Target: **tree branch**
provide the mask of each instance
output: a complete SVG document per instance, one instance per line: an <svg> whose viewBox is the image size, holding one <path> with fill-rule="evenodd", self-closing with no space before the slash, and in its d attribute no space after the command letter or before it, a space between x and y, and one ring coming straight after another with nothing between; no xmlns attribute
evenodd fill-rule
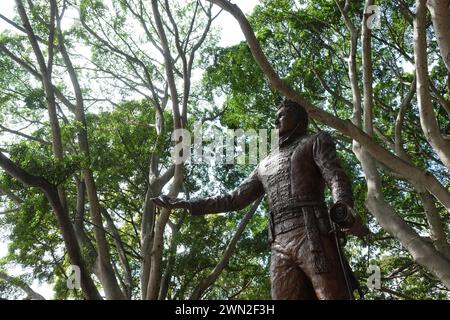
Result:
<svg viewBox="0 0 450 320"><path fill-rule="evenodd" d="M446 140L442 138L433 109L429 85L427 53L426 28L426 0L416 0L416 16L414 20L414 54L416 67L417 85L417 98L420 116L420 123L425 137L446 167L450 169L450 145Z"/></svg>
<svg viewBox="0 0 450 320"><path fill-rule="evenodd" d="M24 281L18 277L13 277L8 275L7 273L0 271L0 278L11 285L19 288L27 294L27 296L24 300L46 300L43 296L35 291Z"/></svg>
<svg viewBox="0 0 450 320"><path fill-rule="evenodd" d="M80 268L81 284L83 292L88 299L102 299L98 291L88 273L86 269L76 237L70 220L61 202L58 192L57 187L53 185L43 178L30 174L15 164L8 158L4 154L0 152L0 167L13 177L26 186L38 187L46 196L55 214L72 264L76 265Z"/></svg>
<svg viewBox="0 0 450 320"><path fill-rule="evenodd" d="M33 140L34 141L39 142L46 145L51 145L51 143L42 139L31 136L16 130L10 129L0 124L0 132L3 131L20 136L25 138L29 140Z"/></svg>
<svg viewBox="0 0 450 320"><path fill-rule="evenodd" d="M426 4L431 14L431 18L434 30L435 30L436 38L440 51L442 59L449 73L450 73L450 17L449 0L427 0Z"/></svg>

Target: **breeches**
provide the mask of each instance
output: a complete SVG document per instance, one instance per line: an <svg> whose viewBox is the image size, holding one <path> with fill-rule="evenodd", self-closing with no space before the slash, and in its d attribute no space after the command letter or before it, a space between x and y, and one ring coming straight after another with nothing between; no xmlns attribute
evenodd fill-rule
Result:
<svg viewBox="0 0 450 320"><path fill-rule="evenodd" d="M272 299L279 300L294 300L317 299L323 300L344 299L351 299L340 262L336 244L333 234L321 235L323 251L326 258L327 268L327 272L317 273L314 267L314 256L311 252L306 233L304 228L301 227L277 236L271 247L271 289Z"/></svg>

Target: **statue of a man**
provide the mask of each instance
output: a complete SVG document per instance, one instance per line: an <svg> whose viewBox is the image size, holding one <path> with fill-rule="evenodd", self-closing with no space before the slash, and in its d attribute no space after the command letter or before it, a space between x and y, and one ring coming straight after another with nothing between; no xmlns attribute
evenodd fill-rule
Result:
<svg viewBox="0 0 450 320"><path fill-rule="evenodd" d="M324 192L326 185L331 189L334 203L330 211L335 220L341 221L340 229L358 236L365 236L368 232L352 209L353 201L351 184L336 154L335 144L328 132L322 132L307 136L308 116L303 107L292 101L286 100L279 106L276 116L275 124L279 132L279 150L268 155L242 184L229 194L202 199L196 199L188 201L164 196L153 199L157 205L167 208L184 208L189 210L192 215L200 215L241 210L264 194L267 195L270 209L269 218L269 238L271 245L271 293L273 299L353 299L354 279L347 262L341 253L335 233L334 222L330 220L330 214L325 203Z"/></svg>

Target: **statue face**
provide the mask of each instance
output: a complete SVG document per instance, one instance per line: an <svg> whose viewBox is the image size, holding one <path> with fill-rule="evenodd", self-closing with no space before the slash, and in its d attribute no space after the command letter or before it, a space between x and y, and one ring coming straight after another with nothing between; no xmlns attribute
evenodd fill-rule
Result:
<svg viewBox="0 0 450 320"><path fill-rule="evenodd" d="M279 131L279 135L283 135L291 132L297 126L298 122L297 115L294 110L290 109L291 108L282 107L277 111L275 121L275 126Z"/></svg>

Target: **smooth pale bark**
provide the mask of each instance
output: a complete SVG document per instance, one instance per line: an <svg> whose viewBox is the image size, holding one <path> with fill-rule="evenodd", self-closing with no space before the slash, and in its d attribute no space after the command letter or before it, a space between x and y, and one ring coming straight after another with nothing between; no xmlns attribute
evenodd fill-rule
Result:
<svg viewBox="0 0 450 320"><path fill-rule="evenodd" d="M178 54L181 58L183 67L183 95L181 107L181 119L184 124L187 123L187 116L188 102L190 93L192 69L196 52L201 46L205 40L210 28L213 19L211 16L211 11L212 5L211 3L207 11L203 7L203 9L208 16L208 22L202 33L199 40L193 45L188 56L188 52L187 47L188 41L185 42L180 39L178 27L170 9L170 5L168 0L164 0L165 6L165 11L171 23L175 39L175 43ZM194 13L190 26L188 34L188 38L191 34L199 7L199 2L197 1L195 6Z"/></svg>
<svg viewBox="0 0 450 320"><path fill-rule="evenodd" d="M154 300L158 298L159 294L162 276L161 268L163 251L164 237L164 231L171 211L166 209L162 209L159 216L155 223L153 242L152 250L151 263L146 299L150 300ZM176 197L181 189L184 176L184 168L182 164L175 166L173 180L168 193L168 196L172 197Z"/></svg>
<svg viewBox="0 0 450 320"><path fill-rule="evenodd" d="M154 225L154 233L152 241L152 251L149 276L146 293L146 299L153 300L158 299L162 276L161 266L163 253L164 231L170 214L170 210L162 209L160 214ZM170 51L169 45L158 6L158 1L152 0L151 5L156 27L161 44L164 60L164 64L172 105L174 129L181 129L183 124L180 116L178 92L175 81L173 61ZM175 166L174 179L169 192L169 196L175 196L179 193L183 179L183 169L182 165Z"/></svg>
<svg viewBox="0 0 450 320"><path fill-rule="evenodd" d="M347 0L343 8L338 0L335 0L336 6L337 6L346 25L346 26L350 33L350 49L348 59L348 72L352 94L352 104L353 110L351 122L357 127L360 128L362 127L362 100L361 93L358 82L358 74L356 60L356 56L358 44L357 45L358 37L358 31L348 15L349 7L349 3ZM355 141L353 141L353 150L355 146Z"/></svg>
<svg viewBox="0 0 450 320"><path fill-rule="evenodd" d="M100 279L100 273L95 262L97 261L98 256L94 246L89 238L85 232L84 228L85 210L85 186L84 181L77 181L77 192L76 209L75 216L73 224L74 229L79 245L83 251L87 252L88 260L86 264L87 269L91 271Z"/></svg>
<svg viewBox="0 0 450 320"><path fill-rule="evenodd" d="M399 240L403 247L405 247L411 255L414 261L436 276L447 288L450 288L450 262L442 255L429 243L423 239L399 216L394 212L384 199L383 194L379 192L381 188L379 177L372 159L368 158L368 154L364 152L359 157L366 177L368 188L368 193L366 205L375 216L378 222L383 229L394 237Z"/></svg>
<svg viewBox="0 0 450 320"><path fill-rule="evenodd" d="M366 178L367 186L367 196L366 205L370 211L384 229L399 240L402 244L412 255L415 262L423 266L438 277L448 288L450 285L450 272L448 268L450 265L450 261L444 258L431 246L423 239L402 219L397 215L393 209L384 198L382 191L382 182L374 160L367 152L364 147L360 145L359 148L355 148L355 153L361 164ZM370 136L373 136L372 117L373 100L372 81L371 40L371 31L366 27L367 15L365 14L363 21L362 43L363 79L364 105L364 132ZM373 4L373 1L367 0L365 8ZM425 206L430 203L424 203Z"/></svg>
<svg viewBox="0 0 450 320"><path fill-rule="evenodd" d="M444 228L443 222L440 217L439 210L435 204L435 200L429 192L422 186L416 183L411 183L418 193L421 199L430 230L430 236L436 249L443 254L446 258L450 260L450 248ZM410 157L403 147L402 134L402 130L406 111L412 100L416 91L416 79L415 77L408 92L401 103L399 109L395 124L394 148L397 155L404 160L412 164L412 161Z"/></svg>
<svg viewBox="0 0 450 320"><path fill-rule="evenodd" d="M151 198L158 196L160 192L155 192L152 185L149 185L147 189L142 216L141 229L141 255L142 257L140 273L141 299L146 299L147 293L147 288L149 280L150 271L151 267L151 260L153 243L154 229L156 210L155 206L151 200Z"/></svg>
<svg viewBox="0 0 450 320"><path fill-rule="evenodd" d="M175 75L173 61L170 51L169 43L166 35L157 0L151 0L151 6L156 28L163 52L164 60L164 65L171 99L174 125L174 130L183 128L185 124L180 114L179 101L177 87L175 81ZM146 299L153 300L158 299L162 277L161 263L162 264L164 232L167 223L169 219L170 210L162 209L160 214L155 223L152 250L151 263L146 295ZM181 188L184 178L184 164L176 164L174 170L173 180L168 195L176 198Z"/></svg>
<svg viewBox="0 0 450 320"><path fill-rule="evenodd" d="M414 53L417 82L417 98L420 116L420 123L425 137L444 165L450 168L450 143L443 138L440 132L439 128L433 108L430 91L429 83L427 53L426 28L426 0L416 0L416 15L414 21ZM450 34L450 29L446 31Z"/></svg>
<svg viewBox="0 0 450 320"><path fill-rule="evenodd" d="M163 51L164 61L164 65L166 73L167 80L170 92L170 96L172 101L172 106L174 125L174 129L178 129L182 128L182 120L180 116L179 99L176 86L174 72L174 62L171 55L169 45L158 6L158 0L152 0L151 5L156 27Z"/></svg>
<svg viewBox="0 0 450 320"><path fill-rule="evenodd" d="M141 263L140 277L141 289L141 295L142 299L146 299L146 294L151 263L151 258L153 242L155 220L156 214L156 209L154 204L151 199L161 194L162 188L171 180L174 175L175 170L175 166L171 165L164 173L160 174L158 169L159 161L159 157L153 152L150 157L148 184L142 212L141 231L141 254L142 258ZM157 140L161 138L162 132L158 134ZM158 119L154 121L157 123Z"/></svg>
<svg viewBox="0 0 450 320"><path fill-rule="evenodd" d="M430 230L430 237L436 250L443 254L446 259L450 261L450 246L447 240L447 236L444 229L444 225L440 215L439 209L436 205L434 199L425 189L420 186L415 186L419 193L423 206L426 217Z"/></svg>
<svg viewBox="0 0 450 320"><path fill-rule="evenodd" d="M364 115L363 129L366 134L372 137L373 135L373 125L372 121L374 104L373 99L373 81L372 58L372 53L371 30L368 23L368 19L374 13L369 13L368 8L374 4L374 0L366 0L364 8L364 14L362 24L362 53L363 75L363 93L364 97L363 104L363 117Z"/></svg>
<svg viewBox="0 0 450 320"><path fill-rule="evenodd" d="M450 17L449 0L428 0L426 4L431 15L431 18L437 41L443 61L450 74Z"/></svg>
<svg viewBox="0 0 450 320"><path fill-rule="evenodd" d="M155 154L151 155L149 181L144 202L142 215L141 228L141 244L140 248L142 260L141 261L140 276L141 298L146 300L146 295L151 265L151 260L154 230L155 212L154 206L150 199L160 194L161 190L159 186L161 182L157 172L159 160ZM145 63L138 58L134 53L128 53L113 45L107 40L103 38L89 26L83 17L81 17L81 22L86 31L87 31L104 46L119 56L123 57L129 64L135 64L143 70L145 77L145 83L153 95L147 98L154 104L156 111L155 129L158 137L155 143L160 140L164 131L164 116L163 111L167 98L167 92L165 92L161 102L157 92L158 88L154 84L151 76L151 72ZM153 35L148 28L147 23L143 15L133 9L129 2L124 3L133 15L138 19L145 31L148 39L162 54L163 52L155 40ZM173 168L165 172L170 174L169 180L173 175ZM161 187L165 185L168 182L164 182ZM133 68L137 73L138 68ZM160 178L164 181L164 175ZM140 74L135 75L140 78Z"/></svg>
<svg viewBox="0 0 450 320"><path fill-rule="evenodd" d="M151 156L149 184L147 188L142 215L141 230L141 254L142 258L141 263L140 277L141 293L141 298L146 299L152 258L152 253L156 215L156 209L154 204L150 199L160 195L162 189L174 175L175 169L174 164L161 175L157 177L157 164L159 161L155 156Z"/></svg>

